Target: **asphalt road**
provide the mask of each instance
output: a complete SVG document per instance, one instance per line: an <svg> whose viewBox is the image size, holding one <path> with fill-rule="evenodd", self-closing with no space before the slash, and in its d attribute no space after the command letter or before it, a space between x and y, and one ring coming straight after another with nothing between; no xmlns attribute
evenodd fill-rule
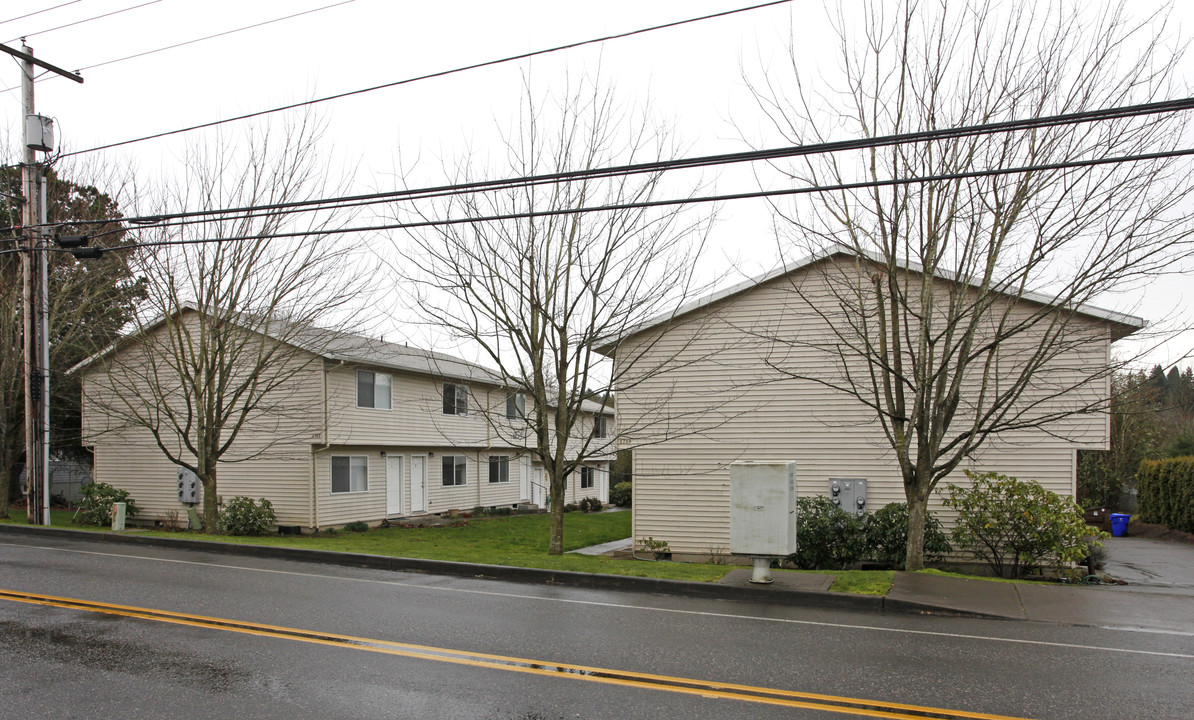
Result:
<svg viewBox="0 0 1194 720"><path fill-rule="evenodd" d="M1103 628L841 611L550 587L388 572L150 548L110 547L64 540L5 536L0 547L0 718L488 718L522 720L557 718L814 718L855 717L1194 718L1194 632L1133 632Z"/></svg>

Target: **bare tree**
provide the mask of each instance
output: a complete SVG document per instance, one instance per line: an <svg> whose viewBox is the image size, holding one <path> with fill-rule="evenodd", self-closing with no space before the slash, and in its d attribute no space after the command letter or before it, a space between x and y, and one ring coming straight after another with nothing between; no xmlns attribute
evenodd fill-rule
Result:
<svg viewBox="0 0 1194 720"><path fill-rule="evenodd" d="M836 389L874 412L877 434L898 463L909 508L907 568L921 568L927 502L938 482L986 445L1028 429L1065 434L1058 424L1077 415L1106 412L1106 385L1115 366L1104 356L1106 339L1131 331L1111 313L1101 325L1079 309L1164 272L1187 247L1188 222L1177 206L1190 187L1188 164L1177 158L1084 167L1047 169L824 192L804 204L774 208L785 241L809 253L845 249L855 260L820 264L826 295L815 297L794 285L793 292L832 329L828 339L775 338L774 372ZM840 48L841 81L817 92L793 59L790 82L774 73L752 86L760 105L791 143L821 142L848 128L864 138L1082 111L1167 98L1182 50L1166 46L1164 15L1129 20L1121 3L1093 9L1077 3L871 2L834 17ZM862 152L812 157L778 169L794 183L825 185L945 176L1172 150L1180 145L1187 122L1181 116L1161 115L871 148ZM789 350L819 352L824 371L784 362Z"/></svg>
<svg viewBox="0 0 1194 720"><path fill-rule="evenodd" d="M355 253L342 237L322 234L345 220L340 212L297 213L269 206L333 194L318 156L319 126L307 116L284 128L252 132L246 146L222 142L189 150L185 179L165 191L161 212L235 207L262 208L246 214L212 215L188 225L168 225L141 232L141 243L157 243L129 260L145 283L147 298L130 336L102 359L101 371L89 375L89 391L96 418L92 432L147 431L170 462L195 472L202 484L204 527L210 533L217 528L217 478L220 465L284 451L285 446L316 434L305 406L313 400L298 379L318 357L320 341L331 336L316 329L317 322L349 320L360 284L351 281ZM270 238L278 232L302 232L299 238Z"/></svg>
<svg viewBox="0 0 1194 720"><path fill-rule="evenodd" d="M593 432L583 419L608 408L614 387L626 388L652 374L634 359L647 356L651 342L620 361L617 372L594 348L653 316L676 308L697 290L693 283L694 261L703 245L708 218L689 220L681 211L634 208L574 213L580 208L643 202L657 197L662 187L661 176L655 174L530 185L502 191L451 197L436 206L413 211L421 218L483 218L497 215L528 214L532 217L447 225L410 235L398 272L425 324L476 349L504 384L530 398L522 419L510 422L502 411L491 423L498 436L518 448L526 445L548 474L551 517L550 554L563 552L563 509L566 478L589 459L609 456L642 428L612 427L605 433ZM534 100L528 87L516 129L505 136L506 166L500 176L515 177L590 169L616 164L661 159L670 149L667 134L618 109L612 94L593 83L562 96L554 105ZM484 171L465 162L457 171L462 179L476 180ZM669 417L675 434L692 425L693 418Z"/></svg>

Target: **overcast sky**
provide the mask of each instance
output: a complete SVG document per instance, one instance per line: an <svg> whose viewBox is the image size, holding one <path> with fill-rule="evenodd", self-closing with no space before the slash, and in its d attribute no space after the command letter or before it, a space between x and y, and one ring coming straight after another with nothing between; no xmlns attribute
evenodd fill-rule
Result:
<svg viewBox="0 0 1194 720"><path fill-rule="evenodd" d="M182 47L83 71L84 85L48 77L37 83L37 112L56 118L61 146L77 150L506 56L754 4L748 0L605 1L598 3L526 0L438 2L354 0L312 13ZM441 180L441 162L458 158L465 147L490 150L516 115L524 76L543 93L563 88L566 74L600 73L628 107L651 105L656 116L672 123L687 155L745 150L744 137L767 147L776 144L744 84L742 76L786 60L790 30L803 65L832 72L837 65L821 3L797 2L375 92L324 104L319 111L328 124L326 155L338 171L352 171L360 191L391 188L399 162L412 171L406 181L415 185ZM38 57L71 70L330 5L339 0L157 0L79 0L58 9L0 24L0 41L15 47L24 33ZM742 201L722 207L710 255L710 268L732 266L753 275L773 267L778 257L766 206L761 201ZM168 177L177 170L184 147L216 131L206 130L101 152L104 162L131 164L145 177ZM1159 281L1141 296L1112 299L1113 308L1152 318L1194 304L1194 284L1186 277ZM19 135L20 95L13 89L0 93L0 123L14 149ZM746 172L727 172L711 179L722 192L751 191L758 186ZM1151 356L1155 362L1170 363L1194 347L1194 334L1188 333ZM57 5L67 0L4 3L0 21ZM20 75L14 62L0 60L0 89L17 87ZM146 3L142 6L61 30L51 28ZM1178 23L1193 27L1185 2L1174 11ZM1182 78L1188 85L1194 74L1187 61ZM235 124L223 126L222 132L240 133ZM1153 4L1133 1L1134 11Z"/></svg>

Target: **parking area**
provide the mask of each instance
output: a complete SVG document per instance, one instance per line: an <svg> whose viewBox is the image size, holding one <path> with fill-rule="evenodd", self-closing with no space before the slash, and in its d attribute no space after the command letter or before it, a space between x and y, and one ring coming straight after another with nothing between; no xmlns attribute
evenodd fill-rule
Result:
<svg viewBox="0 0 1194 720"><path fill-rule="evenodd" d="M1105 545L1109 555L1104 570L1110 576L1127 582L1132 590L1138 592L1155 592L1194 596L1194 544L1127 536L1110 538Z"/></svg>

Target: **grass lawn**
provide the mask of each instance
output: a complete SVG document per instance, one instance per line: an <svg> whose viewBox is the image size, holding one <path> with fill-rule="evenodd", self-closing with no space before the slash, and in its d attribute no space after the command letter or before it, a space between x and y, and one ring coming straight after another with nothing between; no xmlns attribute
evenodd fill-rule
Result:
<svg viewBox="0 0 1194 720"><path fill-rule="evenodd" d="M360 533L342 531L336 535L275 535L251 537L219 536L151 530L130 531L140 535L300 548L548 569L697 581L715 581L734 568L730 566L647 561L571 554L550 557L547 552L550 517L544 514L488 518L473 518L460 527L380 528ZM569 513L564 518L564 551L630 537L631 533L631 512L626 512L593 513ZM72 529L110 532L109 528L75 525L71 522L73 511L51 511L52 525ZM17 511L1 522L25 524L24 511Z"/></svg>
<svg viewBox="0 0 1194 720"><path fill-rule="evenodd" d="M336 535L275 535L251 537L221 536L151 530L128 531L139 535L288 547L524 567L707 582L717 581L736 566L671 562L647 562L631 559L571 554L552 556L547 554L549 515L537 514L490 518L473 518L460 527L380 528L360 533L343 531ZM564 551L626 538L631 536L631 512L611 512L591 514L570 513L565 516ZM890 590L894 575L891 571L852 571L815 571L835 575L831 592L884 595ZM52 526L100 532L112 532L108 527L74 525L72 510L51 510ZM24 510L12 510L3 523L26 524Z"/></svg>

